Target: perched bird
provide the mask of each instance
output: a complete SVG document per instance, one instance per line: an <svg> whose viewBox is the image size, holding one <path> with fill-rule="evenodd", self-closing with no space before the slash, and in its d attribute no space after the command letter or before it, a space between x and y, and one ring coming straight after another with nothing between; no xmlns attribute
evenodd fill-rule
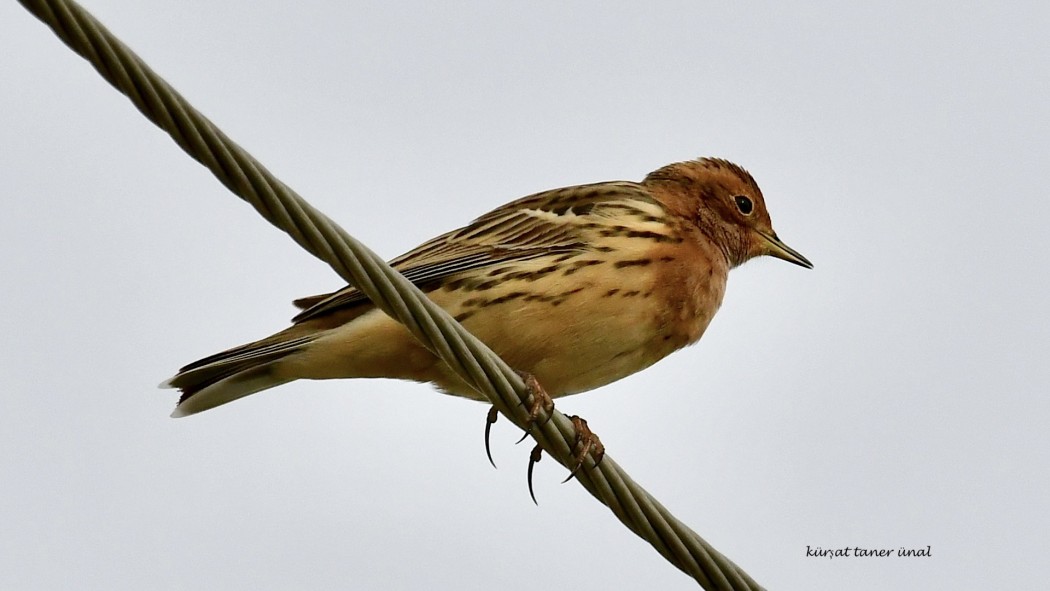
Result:
<svg viewBox="0 0 1050 591"><path fill-rule="evenodd" d="M552 398L591 390L637 372L700 338L722 302L729 270L756 256L770 255L811 269L811 262L776 237L760 190L750 173L723 159L705 158L662 166L640 182L616 181L561 188L524 197L489 212L464 227L438 237L391 261L392 265L515 368L533 375ZM175 417L194 414L278 385L300 379L386 377L433 383L446 393L485 400L397 322L375 307L356 287L296 300L301 310L290 327L272 336L207 357L184 367L164 385L182 390Z"/></svg>

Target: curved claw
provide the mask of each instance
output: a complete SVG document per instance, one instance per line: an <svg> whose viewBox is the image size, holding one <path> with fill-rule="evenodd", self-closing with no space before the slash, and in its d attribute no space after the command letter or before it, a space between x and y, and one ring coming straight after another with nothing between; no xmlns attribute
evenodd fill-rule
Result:
<svg viewBox="0 0 1050 591"><path fill-rule="evenodd" d="M535 464L541 460L542 456L542 450L541 446L537 444L533 449L530 455L530 459L527 473L527 477L529 492L534 504L538 505L534 492L533 485L533 471Z"/></svg>
<svg viewBox="0 0 1050 591"><path fill-rule="evenodd" d="M566 483L573 478L576 474L576 473L582 465L582 462L581 464L577 464L576 466L570 473L560 484L564 484Z"/></svg>
<svg viewBox="0 0 1050 591"><path fill-rule="evenodd" d="M584 460L590 448L594 444L588 444L588 446L583 450L582 455L578 455L576 464L569 474L560 484L564 484L575 477L576 474L583 465ZM596 467L598 462L600 462L600 458L596 463ZM605 456L603 453L601 457Z"/></svg>
<svg viewBox="0 0 1050 591"><path fill-rule="evenodd" d="M489 410L487 415L484 435L486 456L493 468L497 468L496 464L495 464L491 454L490 443L490 435L491 427L497 420L499 415L495 406L492 406Z"/></svg>

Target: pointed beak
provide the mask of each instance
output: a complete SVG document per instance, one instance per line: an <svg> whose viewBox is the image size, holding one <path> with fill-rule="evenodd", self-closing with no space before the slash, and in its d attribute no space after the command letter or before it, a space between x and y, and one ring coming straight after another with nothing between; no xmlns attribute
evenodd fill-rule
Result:
<svg viewBox="0 0 1050 591"><path fill-rule="evenodd" d="M767 254L809 269L813 269L813 264L802 255L782 242L775 233L757 232L764 238L768 244L768 249Z"/></svg>

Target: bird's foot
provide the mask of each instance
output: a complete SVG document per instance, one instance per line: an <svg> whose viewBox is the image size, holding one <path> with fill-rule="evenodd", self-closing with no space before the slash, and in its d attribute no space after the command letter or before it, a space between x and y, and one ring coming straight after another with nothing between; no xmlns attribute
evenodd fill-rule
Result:
<svg viewBox="0 0 1050 591"><path fill-rule="evenodd" d="M517 443L520 443L531 434L532 428L541 417L545 417L544 424L552 416L554 405L553 400L538 381L533 374L518 371L525 384L529 396L526 404L529 411L529 416L527 420L525 433ZM491 426L497 421L499 414L496 407L492 406L489 410L487 416L484 437L486 454L491 464L496 467L491 454L490 439Z"/></svg>
<svg viewBox="0 0 1050 591"><path fill-rule="evenodd" d="M593 455L596 467L604 459L605 449L598 436L590 430L585 420L578 416L574 415L569 417L574 426L576 438L573 450L573 458L576 462L569 475L562 483L567 482L572 479L583 465L589 453ZM534 492L532 475L535 464L539 462L542 457L542 448L538 443L531 452L527 475L528 486L531 498L538 505Z"/></svg>
<svg viewBox="0 0 1050 591"><path fill-rule="evenodd" d="M596 468L604 458L605 449L598 436L589 429L586 420L576 415L569 417L575 429L576 439L573 451L573 457L577 462L568 476L562 483L567 482L572 479L583 465L589 453L593 456Z"/></svg>

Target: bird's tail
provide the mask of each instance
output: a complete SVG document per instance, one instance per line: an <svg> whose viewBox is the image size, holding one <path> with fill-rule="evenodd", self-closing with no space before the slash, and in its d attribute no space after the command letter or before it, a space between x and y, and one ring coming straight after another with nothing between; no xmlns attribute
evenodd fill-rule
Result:
<svg viewBox="0 0 1050 591"><path fill-rule="evenodd" d="M224 351L197 361L184 367L173 377L161 384L161 387L178 388L182 393L172 417L183 417L207 410L260 391L292 381L293 377L283 376L274 371L278 361L301 350L316 338L317 334L290 338L282 332L268 338Z"/></svg>

